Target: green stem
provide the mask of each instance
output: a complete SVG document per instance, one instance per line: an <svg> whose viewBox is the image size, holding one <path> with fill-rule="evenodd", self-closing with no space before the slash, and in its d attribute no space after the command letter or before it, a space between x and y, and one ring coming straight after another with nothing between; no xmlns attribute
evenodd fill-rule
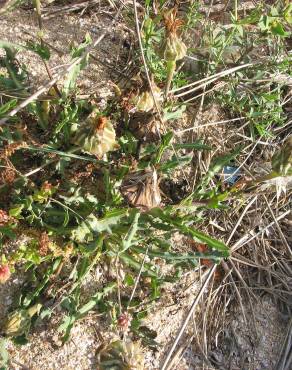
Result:
<svg viewBox="0 0 292 370"><path fill-rule="evenodd" d="M31 317L32 317L37 313L39 312L42 307L42 306L43 305L38 303L34 305L27 310L28 315Z"/></svg>
<svg viewBox="0 0 292 370"><path fill-rule="evenodd" d="M167 61L167 77L165 89L165 98L167 98L170 88L171 83L173 79L174 73L176 69L176 61Z"/></svg>

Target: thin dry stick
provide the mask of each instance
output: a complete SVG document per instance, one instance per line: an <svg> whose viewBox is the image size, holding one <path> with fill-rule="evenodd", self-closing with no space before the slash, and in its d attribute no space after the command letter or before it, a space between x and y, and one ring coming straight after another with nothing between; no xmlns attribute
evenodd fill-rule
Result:
<svg viewBox="0 0 292 370"><path fill-rule="evenodd" d="M190 87L201 84L200 88L205 86L204 81L207 84L227 75L231 74L241 69L246 68L247 68L254 65L253 63L248 63L243 65L242 65L228 69L229 70L222 71L213 75L212 75L200 80L176 89L171 90L170 93L176 93L182 90L184 90ZM176 97L180 97L190 93L195 90L190 89L190 90L184 92L180 94L176 95Z"/></svg>
<svg viewBox="0 0 292 370"><path fill-rule="evenodd" d="M271 214L276 224L276 226L278 230L280 235L283 242L286 247L288 253L292 258L292 252L288 242L287 241L286 237L285 237L279 224L271 207L265 195L263 195L265 202L266 203Z"/></svg>
<svg viewBox="0 0 292 370"><path fill-rule="evenodd" d="M242 247L263 233L267 230L277 222L282 219L286 217L287 215L291 213L291 211L289 210L279 215L276 219L276 221L273 221L270 223L264 228L255 234L251 236L249 235L256 229L254 228L251 230L246 234L231 247L231 252L233 252ZM258 226L257 224L256 228Z"/></svg>
<svg viewBox="0 0 292 370"><path fill-rule="evenodd" d="M87 47L80 57L76 59L66 68L57 74L54 78L43 85L33 94L8 113L6 117L0 120L0 125L5 124L9 118L14 116L21 110L36 99L50 88L59 80L66 74L70 72L75 66L82 62L83 59L100 43L110 30L113 26L115 22L118 18L124 5L122 5L111 23L105 30L101 36L91 45Z"/></svg>
<svg viewBox="0 0 292 370"><path fill-rule="evenodd" d="M292 350L292 318L291 318L288 324L288 329L282 345L278 362L275 368L275 370L286 370L291 369L292 359L292 354L291 356Z"/></svg>
<svg viewBox="0 0 292 370"><path fill-rule="evenodd" d="M241 222L246 213L251 206L255 201L257 198L257 196L255 196L247 205L240 216L238 220L229 237L226 243L228 245L230 242L233 236Z"/></svg>
<svg viewBox="0 0 292 370"><path fill-rule="evenodd" d="M174 342L167 355L167 356L162 365L161 370L166 370L169 362L171 358L172 354L176 347L188 324L189 320L190 320L199 301L201 297L205 291L207 287L209 282L213 275L216 269L217 265L213 265L213 266L210 270L206 279L195 299L189 311L187 316L184 321L176 337Z"/></svg>
<svg viewBox="0 0 292 370"><path fill-rule="evenodd" d="M246 118L244 117L240 117L232 119L231 119L219 121L211 122L206 124L193 127L177 131L173 132L177 135L190 131L198 130L202 128L216 125L228 123L238 121Z"/></svg>
<svg viewBox="0 0 292 370"><path fill-rule="evenodd" d="M245 323L247 323L247 321L244 308L243 305L241 296L238 288L234 280L232 275L232 271L224 260L222 260L221 264L224 270L228 275L229 273L229 278L234 289L239 302L244 320Z"/></svg>
<svg viewBox="0 0 292 370"><path fill-rule="evenodd" d="M148 246L144 255L139 272L136 278L134 286L130 297L127 306L128 309L133 298L139 282L143 269L148 253L149 246Z"/></svg>

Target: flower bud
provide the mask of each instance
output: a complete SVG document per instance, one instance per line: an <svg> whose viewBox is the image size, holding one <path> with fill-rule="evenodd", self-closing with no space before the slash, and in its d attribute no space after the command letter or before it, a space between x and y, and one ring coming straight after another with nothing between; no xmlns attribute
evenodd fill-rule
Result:
<svg viewBox="0 0 292 370"><path fill-rule="evenodd" d="M174 61L174 62L183 58L184 58L187 52L187 48L183 41L175 34L173 35L169 35L163 42L160 47L159 53L164 60L168 62Z"/></svg>
<svg viewBox="0 0 292 370"><path fill-rule="evenodd" d="M144 352L141 346L140 342L132 342L130 339L125 342L116 339L99 352L99 370L112 370L116 369L123 370L141 370L145 369L145 363Z"/></svg>
<svg viewBox="0 0 292 370"><path fill-rule="evenodd" d="M10 217L7 213L7 212L1 209L0 210L0 226L4 226L5 225L10 221Z"/></svg>
<svg viewBox="0 0 292 370"><path fill-rule="evenodd" d="M73 144L80 146L81 150L84 152L97 156L98 158L102 158L104 154L114 149L117 145L116 140L115 141L116 135L113 126L109 120L105 117L98 116L94 111L93 115L87 119L77 132L73 140Z"/></svg>
<svg viewBox="0 0 292 370"><path fill-rule="evenodd" d="M6 336L11 337L15 337L20 336L27 333L29 331L31 323L31 319L27 311L28 310L20 309L9 314L5 325L3 330Z"/></svg>
<svg viewBox="0 0 292 370"><path fill-rule="evenodd" d="M11 274L9 266L7 264L5 265L0 265L0 284L3 284L10 278Z"/></svg>
<svg viewBox="0 0 292 370"><path fill-rule="evenodd" d="M155 104L152 94L150 91L145 91L140 94L140 95L136 96L132 99L131 103L135 105L136 109L139 111L148 112L154 108ZM159 87L153 83L152 84L152 88L154 95L155 98L157 102L161 101L162 97L162 95L161 91Z"/></svg>
<svg viewBox="0 0 292 370"><path fill-rule="evenodd" d="M19 309L14 311L9 314L3 328L4 334L9 337L17 337L23 335L27 335L29 331L31 324L31 318L40 310L41 306L40 304L36 304L28 309Z"/></svg>

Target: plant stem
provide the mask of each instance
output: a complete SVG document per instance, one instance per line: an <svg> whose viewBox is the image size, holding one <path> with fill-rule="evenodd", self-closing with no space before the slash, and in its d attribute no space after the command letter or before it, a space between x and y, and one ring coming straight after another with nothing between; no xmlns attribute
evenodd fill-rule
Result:
<svg viewBox="0 0 292 370"><path fill-rule="evenodd" d="M43 27L41 13L41 0L34 0L34 3L38 20L38 24L40 32L39 37L42 49L43 48L44 48L43 34L42 33ZM53 77L49 66L46 60L42 58L45 68L50 79L51 81L53 78ZM60 98L62 95L59 89L58 88L56 82L53 86L54 89L56 93Z"/></svg>
<svg viewBox="0 0 292 370"><path fill-rule="evenodd" d="M176 61L168 61L167 64L167 77L165 89L165 98L166 100L170 89L170 87L174 74L174 73L176 69Z"/></svg>

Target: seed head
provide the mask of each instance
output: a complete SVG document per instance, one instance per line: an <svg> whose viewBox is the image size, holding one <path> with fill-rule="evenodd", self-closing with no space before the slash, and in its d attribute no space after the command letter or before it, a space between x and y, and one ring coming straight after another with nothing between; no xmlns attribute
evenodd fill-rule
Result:
<svg viewBox="0 0 292 370"><path fill-rule="evenodd" d="M47 233L46 232L42 232L39 241L39 254L42 256L46 256L48 252L50 241Z"/></svg>
<svg viewBox="0 0 292 370"><path fill-rule="evenodd" d="M118 320L118 325L119 329L125 333L129 331L129 328L132 320L132 316L127 312L124 312L119 316L117 322Z"/></svg>
<svg viewBox="0 0 292 370"><path fill-rule="evenodd" d="M7 213L6 211L0 209L0 226L4 226L5 225L10 221L10 217Z"/></svg>

